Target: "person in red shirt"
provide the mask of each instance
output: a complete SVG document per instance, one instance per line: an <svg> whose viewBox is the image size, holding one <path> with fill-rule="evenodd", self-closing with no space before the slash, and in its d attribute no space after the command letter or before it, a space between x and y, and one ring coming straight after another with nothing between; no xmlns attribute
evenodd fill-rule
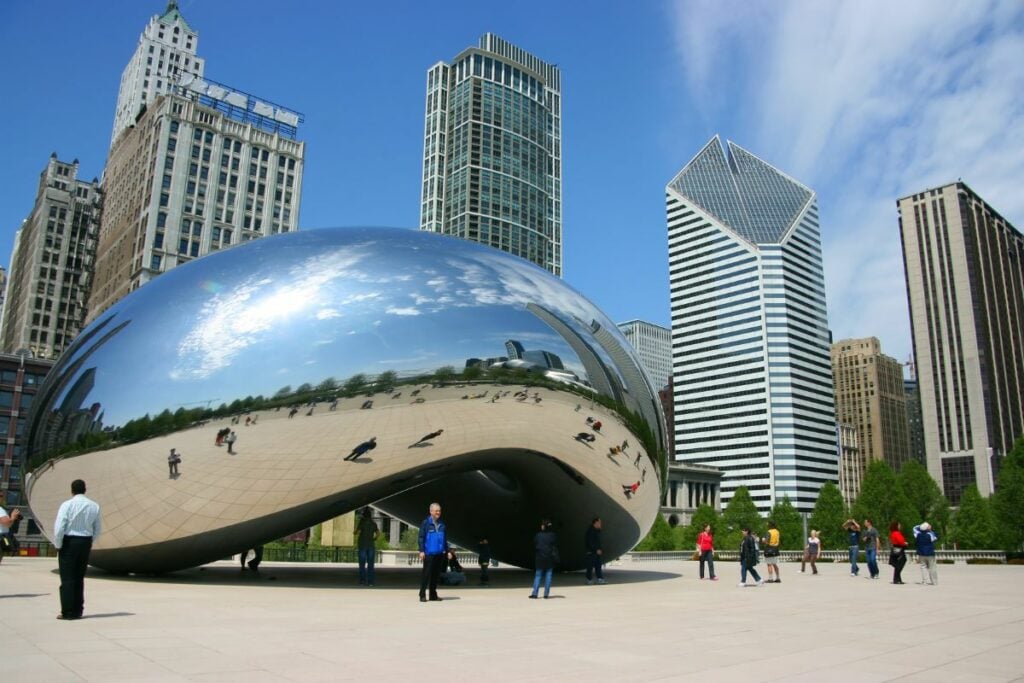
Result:
<svg viewBox="0 0 1024 683"><path fill-rule="evenodd" d="M717 581L718 579L715 574L713 558L714 551L713 544L713 534L710 524L705 524L702 531L697 538L697 548L699 555L699 567L700 579L704 580L704 570L705 562L707 562L711 581Z"/></svg>
<svg viewBox="0 0 1024 683"><path fill-rule="evenodd" d="M907 546L907 542L901 530L901 524L897 521L893 521L890 526L890 539L891 549L889 563L894 569L892 584L903 584L901 577L901 573L906 563L906 555L905 550Z"/></svg>

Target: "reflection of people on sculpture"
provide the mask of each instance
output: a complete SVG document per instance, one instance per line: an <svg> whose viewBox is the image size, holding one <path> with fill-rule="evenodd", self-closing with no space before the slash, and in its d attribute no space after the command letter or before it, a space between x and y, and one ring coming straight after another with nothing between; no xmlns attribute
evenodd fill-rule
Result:
<svg viewBox="0 0 1024 683"><path fill-rule="evenodd" d="M638 454L634 462L634 467L639 467L639 465L642 455L642 453L638 453Z"/></svg>
<svg viewBox="0 0 1024 683"><path fill-rule="evenodd" d="M439 429L439 430L429 433L423 436L416 442L409 447L411 448L416 447L420 445L430 441L435 438L441 435L444 431L443 429Z"/></svg>
<svg viewBox="0 0 1024 683"><path fill-rule="evenodd" d="M237 439L237 437L234 431L230 431L224 440L227 445L229 454L235 454L235 451L233 450L233 446Z"/></svg>
<svg viewBox="0 0 1024 683"><path fill-rule="evenodd" d="M338 398L334 398L330 404L329 407L329 411L336 411L338 404Z"/></svg>
<svg viewBox="0 0 1024 683"><path fill-rule="evenodd" d="M347 461L353 461L355 460L369 451L374 449L377 445L375 436L361 443L352 449L351 453L343 459Z"/></svg>
<svg viewBox="0 0 1024 683"><path fill-rule="evenodd" d="M292 419L297 413L299 409L299 408L293 406L290 410L288 415L288 419Z"/></svg>
<svg viewBox="0 0 1024 683"><path fill-rule="evenodd" d="M588 443L596 441L596 437L592 434L587 432L580 432L575 435L574 439L582 443Z"/></svg>
<svg viewBox="0 0 1024 683"><path fill-rule="evenodd" d="M222 446L224 439L228 434L231 430L228 427L218 430L215 440L215 446L219 447Z"/></svg>
<svg viewBox="0 0 1024 683"><path fill-rule="evenodd" d="M171 448L167 460L169 468L169 478L173 478L177 477L179 473L178 466L181 461L180 454L177 453L175 448Z"/></svg>
<svg viewBox="0 0 1024 683"><path fill-rule="evenodd" d="M423 403L425 402L425 398L421 397L418 397L409 403L412 404L418 404Z"/></svg>
<svg viewBox="0 0 1024 683"><path fill-rule="evenodd" d="M361 409L371 409L373 404L373 400L365 400L361 406Z"/></svg>
<svg viewBox="0 0 1024 683"><path fill-rule="evenodd" d="M591 426L594 431L599 432L600 432L602 425L601 421L599 420L595 420L592 424Z"/></svg>
<svg viewBox="0 0 1024 683"><path fill-rule="evenodd" d="M623 492L627 498L631 498L638 490L642 482L638 481L634 483L627 485L622 485Z"/></svg>

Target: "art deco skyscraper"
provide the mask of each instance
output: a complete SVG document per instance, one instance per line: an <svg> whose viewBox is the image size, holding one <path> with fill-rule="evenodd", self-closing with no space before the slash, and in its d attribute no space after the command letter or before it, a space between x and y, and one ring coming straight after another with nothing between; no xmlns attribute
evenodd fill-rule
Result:
<svg viewBox="0 0 1024 683"><path fill-rule="evenodd" d="M814 192L731 142L725 150L716 135L666 187L672 326L675 458L680 461L723 469L722 502L726 505L739 485L746 486L759 510L766 512L786 495L799 510L810 511L824 482L837 482L839 461L817 205Z"/></svg>
<svg viewBox="0 0 1024 683"><path fill-rule="evenodd" d="M906 394L903 382L902 367L898 360L882 353L879 340L874 337L858 339L844 339L832 345L831 357L835 387L837 421L852 425L858 430L859 450L865 465L874 460L883 460L897 471L910 459L910 444Z"/></svg>
<svg viewBox="0 0 1024 683"><path fill-rule="evenodd" d="M898 199L900 224L928 469L952 504L957 505L964 487L975 483L983 496L992 491L999 459L1024 432L1024 236L963 182L956 182Z"/></svg>
<svg viewBox="0 0 1024 683"><path fill-rule="evenodd" d="M479 44L460 53L451 64L439 62L427 72L427 87L420 229L447 234L486 244L527 259L557 275L562 276L562 207L560 71L551 65L490 33L481 37Z"/></svg>
<svg viewBox="0 0 1024 683"><path fill-rule="evenodd" d="M26 348L37 358L55 359L73 340L84 324L101 215L101 195L98 183L78 180L78 161L62 162L53 154L41 174L34 208L17 233L11 259L7 299L0 328L0 351L11 354Z"/></svg>
<svg viewBox="0 0 1024 683"><path fill-rule="evenodd" d="M176 0L169 0L163 15L152 17L141 35L135 52L122 74L111 141L111 147L121 132L134 123L143 107L152 105L158 96L172 91L172 87L182 75L189 74L202 78L204 69L204 60L197 56L198 34L190 27L181 14Z"/></svg>

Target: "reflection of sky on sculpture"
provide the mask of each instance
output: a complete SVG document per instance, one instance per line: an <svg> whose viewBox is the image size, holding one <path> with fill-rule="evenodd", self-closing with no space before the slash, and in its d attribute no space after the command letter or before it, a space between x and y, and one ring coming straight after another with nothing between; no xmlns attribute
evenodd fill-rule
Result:
<svg viewBox="0 0 1024 683"><path fill-rule="evenodd" d="M133 322L112 341L119 358L103 363L104 348L96 352L99 370L89 400L103 403L106 425L116 425L133 418L211 401L214 406L248 396L270 396L285 385L317 384L330 376L341 382L357 372L373 375L388 369L402 373L427 372L448 364L461 371L467 358L504 357L506 339L517 339L529 349L542 349L559 355L570 370L585 378L584 367L564 339L524 307L537 301L589 337L586 325L595 318L617 333L617 329L592 305L560 281L531 264L479 245L414 231L353 229L340 231L313 231L262 240L217 254L168 272L111 310L117 322L126 318Z"/></svg>

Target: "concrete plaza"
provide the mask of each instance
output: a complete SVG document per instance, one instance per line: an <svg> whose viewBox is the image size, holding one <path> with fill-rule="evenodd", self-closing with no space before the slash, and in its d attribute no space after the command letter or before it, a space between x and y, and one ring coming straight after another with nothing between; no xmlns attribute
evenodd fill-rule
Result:
<svg viewBox="0 0 1024 683"><path fill-rule="evenodd" d="M698 581L696 562L671 562L608 567L605 586L586 586L581 574L556 575L550 600L528 600L529 573L505 568L494 569L491 588L475 587L476 570L469 567L470 585L441 590L443 602L422 604L417 600L418 569L402 567L379 568L376 588L359 587L352 565L266 564L258 576L225 561L159 578L121 577L91 570L86 581L86 618L71 622L55 620L59 605L55 559L12 557L0 564L0 658L3 681L338 681L685 680L714 681L1024 681L1024 566L941 565L939 587L850 578L844 565L822 565L820 575L798 574L798 565L782 565L782 584L738 589L738 564L719 562L720 582ZM909 564L904 578L918 581L917 566Z"/></svg>

